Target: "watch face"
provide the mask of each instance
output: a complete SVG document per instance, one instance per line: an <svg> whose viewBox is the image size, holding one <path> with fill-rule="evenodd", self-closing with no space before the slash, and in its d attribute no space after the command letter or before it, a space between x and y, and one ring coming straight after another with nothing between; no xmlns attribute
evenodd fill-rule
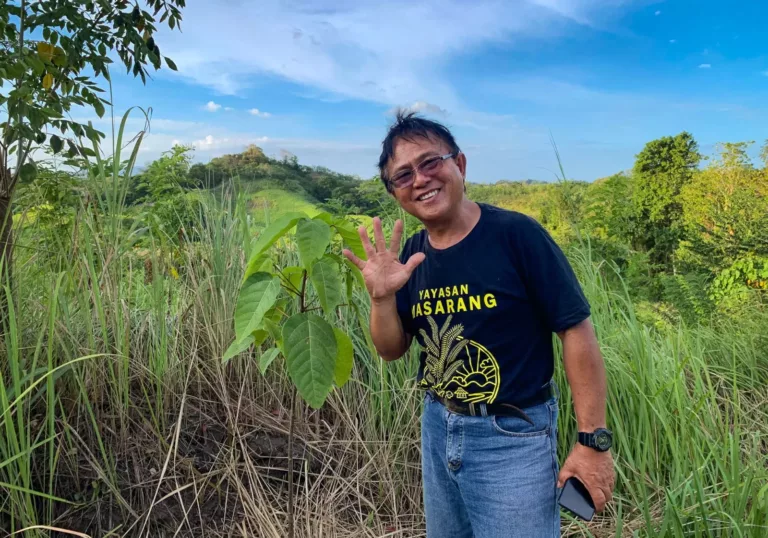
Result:
<svg viewBox="0 0 768 538"><path fill-rule="evenodd" d="M604 450L608 450L611 446L611 438L609 434L604 431L600 431L595 437L595 442L598 448Z"/></svg>

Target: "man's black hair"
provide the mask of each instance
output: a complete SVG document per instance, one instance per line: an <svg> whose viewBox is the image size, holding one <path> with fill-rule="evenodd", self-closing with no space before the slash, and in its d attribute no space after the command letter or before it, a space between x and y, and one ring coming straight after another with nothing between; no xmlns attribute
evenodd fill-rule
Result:
<svg viewBox="0 0 768 538"><path fill-rule="evenodd" d="M388 191L392 193L392 187L386 174L386 168L394 153L394 147L397 140L401 139L412 142L417 137L428 139L432 137L441 140L447 144L451 152L458 154L460 149L449 129L440 123L417 116L415 112L401 110L397 112L395 121L389 130L382 144L382 151L378 163L381 179Z"/></svg>

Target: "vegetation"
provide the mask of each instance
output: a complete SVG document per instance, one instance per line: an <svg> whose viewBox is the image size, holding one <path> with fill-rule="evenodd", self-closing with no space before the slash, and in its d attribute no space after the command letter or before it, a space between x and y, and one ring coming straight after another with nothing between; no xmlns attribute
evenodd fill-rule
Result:
<svg viewBox="0 0 768 538"><path fill-rule="evenodd" d="M18 182L34 179L39 170L32 155L37 147L44 144L54 153L63 153L70 162L95 157L94 147L104 135L91 125L72 120L70 114L73 106L92 108L101 118L110 102L103 97L99 79L109 80L110 50L116 54L130 73L146 82L148 64L160 70L163 57L154 38L157 24L167 23L171 30L179 25L185 0L147 0L144 5L152 14L125 0L115 2L104 0L21 0L17 2L4 2L0 7L0 85L4 89L0 102L7 114L0 126L0 254L5 262L0 268L0 281L11 283L13 244L11 219L13 198ZM166 66L176 71L174 62L165 56Z"/></svg>
<svg viewBox="0 0 768 538"><path fill-rule="evenodd" d="M136 174L132 166L136 151L121 152L122 129L110 159L98 153L74 173L37 163L37 175L19 186L13 223L17 236L16 281L1 290L9 307L0 356L0 530L32 536L60 536L50 526L100 536L229 535L284 537L290 526L297 536L417 536L422 530L418 420L421 402L415 383L418 349L392 364L378 359L367 332L368 299L355 270L338 256L341 245L359 249L354 228L380 214L389 227L401 213L378 179L363 180L299 164L295 158L270 159L258 148L193 165L190 148L174 147ZM537 217L566 249L590 301L609 376L609 420L616 437L617 489L613 505L588 525L564 518L565 536L763 536L768 530L768 241L768 166L756 167L747 157L748 144L724 144L718 157L701 169L694 139L685 133L649 143L632 171L592 182L470 184L470 197ZM568 386L558 364L557 376L562 392L561 459L576 436ZM419 224L406 218L406 236Z"/></svg>

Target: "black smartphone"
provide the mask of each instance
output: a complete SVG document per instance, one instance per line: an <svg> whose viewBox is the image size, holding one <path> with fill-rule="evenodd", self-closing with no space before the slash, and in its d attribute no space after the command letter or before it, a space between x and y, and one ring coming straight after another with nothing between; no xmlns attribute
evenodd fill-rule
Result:
<svg viewBox="0 0 768 538"><path fill-rule="evenodd" d="M574 477L570 477L566 482L560 493L559 502L560 506L580 518L586 521L591 521L595 512L594 504L588 491L582 482Z"/></svg>

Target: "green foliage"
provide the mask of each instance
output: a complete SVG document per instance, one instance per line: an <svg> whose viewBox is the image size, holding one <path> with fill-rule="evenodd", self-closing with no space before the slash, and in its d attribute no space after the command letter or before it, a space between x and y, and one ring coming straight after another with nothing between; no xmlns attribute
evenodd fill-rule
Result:
<svg viewBox="0 0 768 538"><path fill-rule="evenodd" d="M346 384L350 377L353 369L354 349L353 344L349 336L339 329L334 327L333 330L336 342L337 350L337 355L335 363L334 380L336 386L341 387Z"/></svg>
<svg viewBox="0 0 768 538"><path fill-rule="evenodd" d="M302 266L309 267L313 264L313 262L321 257L330 243L331 237L331 229L329 225L321 220L315 220L303 219L298 222L297 227L296 236L299 256Z"/></svg>
<svg viewBox="0 0 768 538"><path fill-rule="evenodd" d="M262 353L261 357L259 359L259 369L263 376L265 374L270 365L274 360L281 352L279 348L270 348Z"/></svg>
<svg viewBox="0 0 768 538"><path fill-rule="evenodd" d="M312 265L310 275L312 284L317 292L320 303L324 312L331 315L335 309L342 301L342 284L339 265L336 260L326 255L319 259Z"/></svg>
<svg viewBox="0 0 768 538"><path fill-rule="evenodd" d="M69 119L73 106L90 107L101 117L109 101L99 95L104 92L96 81L100 76L109 81L108 65L112 63L111 55L119 58L128 71L146 81L148 64L160 70L162 57L159 48L151 37L165 21L171 29L179 24L185 0L146 0L147 11L126 2L116 3L102 1L38 0L33 2L6 2L0 6L0 78L0 85L9 89L0 99L7 109L8 119L1 124L3 149L17 152L18 166L13 177L5 178L2 185L6 193L11 193L33 145L48 142L55 153L62 151L66 143L66 153L69 158L94 156L92 142L104 137L90 123L86 124ZM6 165L7 154L3 151L2 164ZM167 65L175 70L173 62L166 58ZM48 128L58 131L48 137Z"/></svg>
<svg viewBox="0 0 768 538"><path fill-rule="evenodd" d="M673 137L665 137L649 142L637 156L633 171L634 187L632 191L632 199L638 216L634 230L636 243L651 253L652 261L666 267L671 266L673 253L681 236L682 230L682 207L679 197L682 188L690 182L701 159L696 142L689 133L683 132Z"/></svg>
<svg viewBox="0 0 768 538"><path fill-rule="evenodd" d="M706 321L714 310L714 305L707 293L709 275L703 274L688 273L671 275L661 274L658 278L663 288L663 300L676 309L681 319L687 323L693 325Z"/></svg>
<svg viewBox="0 0 768 538"><path fill-rule="evenodd" d="M338 320L336 314L343 301L343 283L347 282L348 307L352 308L351 295L362 277L357 268L340 264L340 258L334 250L349 242L345 238L350 232L350 224L343 219L323 212L311 220L306 214L292 213L280 217L259 235L251 249L251 255L245 270L246 275L238 297L235 315L235 340L224 355L224 361L271 337L285 357L290 375L300 395L313 407L321 407L336 381L337 386L343 385L349 377L352 368L351 339L327 320ZM293 259L298 256L299 266L288 263L274 264L274 277L271 273L269 251L284 237L287 251L293 253ZM276 309L274 318L270 319L266 314L279 300L282 294L292 298L294 308L298 313L285 320L286 306ZM263 374L278 354L273 351L259 362ZM327 319L311 313L314 297L318 301Z"/></svg>
<svg viewBox="0 0 768 538"><path fill-rule="evenodd" d="M632 238L637 219L635 208L628 201L632 200L633 181L632 177L621 173L605 178L599 179L589 185L585 196L584 211L581 221L585 228L591 236L606 240L615 240L622 243L628 243Z"/></svg>
<svg viewBox="0 0 768 538"><path fill-rule="evenodd" d="M289 373L303 399L314 408L321 408L333 385L338 350L333 327L321 317L308 313L298 313L288 319L283 327L283 346Z"/></svg>
<svg viewBox="0 0 768 538"><path fill-rule="evenodd" d="M245 280L239 293L235 317L235 325L236 341L243 340L256 330L261 328L264 315L274 306L280 289L280 282L278 278L267 273L258 272L251 275Z"/></svg>
<svg viewBox="0 0 768 538"><path fill-rule="evenodd" d="M709 270L715 273L729 266L736 260L746 255L768 256L768 242L765 237L768 226L768 175L765 170L758 170L753 167L747 153L748 143L722 144L719 158L714 160L704 171L697 173L683 189L681 195L683 219L687 234L686 240L682 245L677 256L692 267Z"/></svg>
<svg viewBox="0 0 768 538"><path fill-rule="evenodd" d="M711 298L720 304L727 302L732 303L746 300L752 294L764 300L768 298L768 257L757 257L750 255L736 260L728 267L719 272L712 284L710 291Z"/></svg>

